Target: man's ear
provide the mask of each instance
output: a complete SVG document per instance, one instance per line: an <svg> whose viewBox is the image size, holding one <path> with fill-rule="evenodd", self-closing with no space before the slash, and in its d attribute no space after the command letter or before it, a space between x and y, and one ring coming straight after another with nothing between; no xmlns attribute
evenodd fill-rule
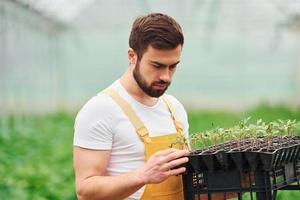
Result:
<svg viewBox="0 0 300 200"><path fill-rule="evenodd" d="M128 51L128 55L129 63L132 64L136 64L137 59L137 55L133 49L131 48L129 48Z"/></svg>

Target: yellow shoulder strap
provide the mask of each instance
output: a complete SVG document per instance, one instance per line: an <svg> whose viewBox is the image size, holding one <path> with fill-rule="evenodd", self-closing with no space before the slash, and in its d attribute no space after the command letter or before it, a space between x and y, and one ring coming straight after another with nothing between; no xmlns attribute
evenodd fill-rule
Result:
<svg viewBox="0 0 300 200"><path fill-rule="evenodd" d="M145 142L145 141L149 142L150 141L148 129L144 126L144 124L137 115L136 113L128 103L116 92L113 89L109 88L108 88L103 91L102 92L110 96L121 108L127 116L135 128L137 133L142 141Z"/></svg>
<svg viewBox="0 0 300 200"><path fill-rule="evenodd" d="M166 104L171 114L173 121L174 125L175 125L177 132L182 133L183 133L183 127L181 123L178 119L176 115L176 113L174 109L174 108L171 103L164 94L162 97L162 98Z"/></svg>

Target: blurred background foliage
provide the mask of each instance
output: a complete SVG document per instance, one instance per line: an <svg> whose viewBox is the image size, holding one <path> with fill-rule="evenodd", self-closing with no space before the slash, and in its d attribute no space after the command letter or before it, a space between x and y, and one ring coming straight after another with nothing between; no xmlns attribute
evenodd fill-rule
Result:
<svg viewBox="0 0 300 200"><path fill-rule="evenodd" d="M253 121L261 118L266 122L281 119L300 119L300 75L299 54L300 0L191 0L187 1L175 0L96 0L62 0L58 1L46 0L33 1L21 0L0 0L0 199L76 199L74 188L74 175L72 163L72 146L74 117L82 105L92 96L107 86L121 75L128 65L127 56L128 40L131 24L136 16L152 12L161 12L171 15L181 24L185 35L185 43L180 64L169 92L181 100L188 111L191 133L218 127L229 127L236 124L241 119L251 116ZM279 192L278 199L299 199L299 192Z"/></svg>

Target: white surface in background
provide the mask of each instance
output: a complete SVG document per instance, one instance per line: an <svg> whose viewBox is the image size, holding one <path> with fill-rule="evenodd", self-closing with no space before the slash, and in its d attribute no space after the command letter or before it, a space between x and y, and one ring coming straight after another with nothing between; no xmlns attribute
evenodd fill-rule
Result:
<svg viewBox="0 0 300 200"><path fill-rule="evenodd" d="M19 2L23 4L28 6L30 8L36 10L42 14L47 17L53 18L59 21L65 22L69 22L79 15L82 10L83 9L87 6L93 2L93 0L40 0L17 0L17 2Z"/></svg>

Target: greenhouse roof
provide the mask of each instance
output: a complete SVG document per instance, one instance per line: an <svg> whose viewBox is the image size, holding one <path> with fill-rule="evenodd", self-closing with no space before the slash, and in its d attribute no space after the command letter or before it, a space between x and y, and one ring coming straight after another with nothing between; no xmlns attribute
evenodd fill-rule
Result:
<svg viewBox="0 0 300 200"><path fill-rule="evenodd" d="M64 22L69 22L73 20L74 18L80 14L81 10L93 2L95 0L54 0L56 1L50 0L13 0L17 3L19 3L37 12L45 17L53 19L57 21Z"/></svg>

